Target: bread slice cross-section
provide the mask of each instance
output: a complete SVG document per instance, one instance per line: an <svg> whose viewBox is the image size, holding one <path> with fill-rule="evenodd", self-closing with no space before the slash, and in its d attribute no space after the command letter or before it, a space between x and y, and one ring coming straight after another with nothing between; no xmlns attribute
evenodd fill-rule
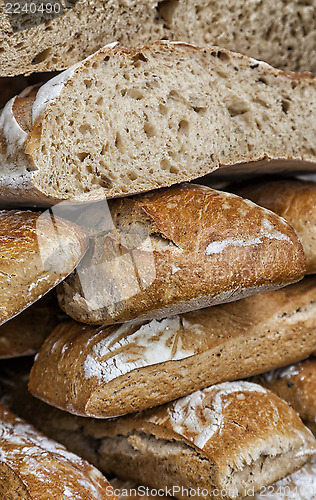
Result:
<svg viewBox="0 0 316 500"><path fill-rule="evenodd" d="M0 117L0 198L17 202L47 204L66 199L95 200L146 191L202 176L222 166L255 161L266 158L303 160L314 163L316 159L315 143L316 79L311 76L282 72L256 60L215 47L202 48L182 43L172 43L163 41L138 49L128 49L114 43L106 47L52 79L39 88L31 88L8 102Z"/></svg>

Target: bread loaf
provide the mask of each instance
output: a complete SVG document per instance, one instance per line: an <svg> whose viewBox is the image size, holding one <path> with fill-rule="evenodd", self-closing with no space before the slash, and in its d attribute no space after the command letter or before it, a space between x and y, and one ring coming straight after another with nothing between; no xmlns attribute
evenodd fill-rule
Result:
<svg viewBox="0 0 316 500"><path fill-rule="evenodd" d="M60 218L52 216L47 212L42 213L38 212L12 210L10 211L2 210L0 214L0 252L1 256L0 271L0 287L1 293L0 324L2 324L26 308L59 283L74 269L86 250L87 246L87 237L79 227Z"/></svg>
<svg viewBox="0 0 316 500"><path fill-rule="evenodd" d="M264 158L305 160L314 164L316 160L315 145L316 77L282 72L256 60L215 47L201 48L181 43L171 43L164 41L138 49L127 49L113 43L52 79L41 87L27 90L7 103L0 117L0 196L3 202L50 204L69 198L91 201L141 192L194 179L211 172L221 166L260 160Z"/></svg>
<svg viewBox="0 0 316 500"><path fill-rule="evenodd" d="M275 212L286 219L290 225L294 228L302 243L306 257L307 273L316 273L316 183L291 179L287 180L275 179L277 180L270 179L266 182L259 179L247 185L241 185L233 186L232 190L238 194L253 201L258 204Z"/></svg>
<svg viewBox="0 0 316 500"><path fill-rule="evenodd" d="M23 356L28 356L36 353L46 338L59 323L67 319L66 315L62 312L58 305L55 291L51 291L41 299L9 321L4 324L0 327L0 359L13 358Z"/></svg>
<svg viewBox="0 0 316 500"><path fill-rule="evenodd" d="M254 495L248 496L244 499L264 500L316 500L316 460L314 459L309 463L305 464L302 468L290 475L270 486L261 488L261 491Z"/></svg>
<svg viewBox="0 0 316 500"><path fill-rule="evenodd" d="M258 385L245 382L232 382L213 386L164 406L126 418L109 421L90 421L87 425L90 435L100 442L99 451L101 468L124 479L128 479L156 488L179 486L178 490L172 492L176 498L189 498L186 489L206 489L209 493L204 498L241 498L250 487L254 487L254 491L281 478L295 470L311 459L315 451L315 440L311 432L305 428L296 413L284 402Z"/></svg>
<svg viewBox="0 0 316 500"><path fill-rule="evenodd" d="M114 420L100 420L75 416L52 407L31 396L26 390L28 367L17 366L14 359L1 363L0 372L0 390L7 404L21 413L46 434L63 443L70 449L105 471L121 470L117 475L124 479L155 488L164 488L175 485L194 488L205 486L213 491L215 482L221 490L225 480L225 469L232 478L231 483L244 479L243 488L256 490L287 474L286 470L299 468L299 463L306 462L315 452L312 435L302 424L295 412L281 400L257 385L244 382L225 383L215 386L159 408ZM197 436L211 438L202 450L192 442ZM169 425L167 415L178 425L173 431ZM183 408L183 412L172 411L179 406ZM261 463L261 476L256 472ZM133 459L128 458L131 450ZM295 458L288 451L289 446ZM191 427L195 432L189 434ZM239 472L234 468L240 466Z"/></svg>
<svg viewBox="0 0 316 500"><path fill-rule="evenodd" d="M40 350L32 369L30 380L30 390L37 397L52 405L75 414L100 418L113 417L159 405L216 383L242 378L306 358L316 347L316 276L279 290L256 295L234 302L184 314L161 320L138 324L132 322L117 326L101 327L86 326L73 321L62 324L55 329Z"/></svg>
<svg viewBox="0 0 316 500"><path fill-rule="evenodd" d="M254 381L276 393L280 397L288 402L300 416L303 421L312 431L316 436L316 358L311 358L300 363L294 364L265 373L255 378Z"/></svg>
<svg viewBox="0 0 316 500"><path fill-rule="evenodd" d="M5 3L1 4L0 17L0 30L3 49L0 59L1 75L11 75L56 69L63 69L95 51L106 43L118 40L125 44L135 45L160 38L178 40L200 44L217 44L264 60L276 66L299 71L316 71L314 55L315 41L315 11L313 2L302 2L298 0L286 0L246 2L239 0L221 2L217 0L199 0L198 4L192 0L163 1L147 0L116 2L106 2L99 0L75 0L70 2L54 2L53 7L53 14L28 12L8 15L5 10ZM33 4L40 5L39 0L33 0Z"/></svg>
<svg viewBox="0 0 316 500"><path fill-rule="evenodd" d="M74 319L86 323L106 325L128 321L133 319L144 320L164 317L244 297L253 293L280 287L300 279L304 272L304 258L300 243L292 228L276 215L234 195L191 184L186 184L130 198L116 200L91 207L90 212L85 212L79 223L84 224L92 220L96 227L89 250L76 271L58 289L59 302L64 311Z"/></svg>
<svg viewBox="0 0 316 500"><path fill-rule="evenodd" d="M0 445L1 460L0 465L0 495L3 500L19 499L28 500L65 500L70 498L81 500L99 500L116 499L113 489L99 471L83 460L69 451L63 446L47 438L22 420L13 415L9 410L1 405L0 410L1 440Z"/></svg>

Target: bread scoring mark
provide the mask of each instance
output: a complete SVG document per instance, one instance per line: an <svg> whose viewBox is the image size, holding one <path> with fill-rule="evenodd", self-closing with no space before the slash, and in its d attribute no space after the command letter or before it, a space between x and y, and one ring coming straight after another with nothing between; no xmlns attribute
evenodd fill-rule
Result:
<svg viewBox="0 0 316 500"><path fill-rule="evenodd" d="M185 349L182 340L182 326L180 316L176 316L159 321L154 320L139 327L134 333L128 334L131 330L131 326L123 325L104 339L100 340L93 348L93 354L88 354L84 362L84 371L86 378L97 377L98 380L106 383L118 377L140 368L169 361L182 360L195 354L196 350Z"/></svg>
<svg viewBox="0 0 316 500"><path fill-rule="evenodd" d="M230 404L231 400L229 399L223 403L222 398L238 392L248 392L267 393L267 390L259 385L243 381L237 381L235 382L227 382L212 386L203 390L198 391L175 402L168 409L168 413L169 421L174 431L178 434L182 435L201 449L203 449L212 436L221 429L224 424L223 410ZM158 413L158 418L155 414L149 417L150 421L159 425L161 423Z"/></svg>
<svg viewBox="0 0 316 500"><path fill-rule="evenodd" d="M94 53L83 60L75 64L55 77L50 80L39 88L35 99L33 104L32 111L32 120L33 124L45 111L47 107L51 102L59 97L64 86L67 82L73 75L76 69L85 64L84 63L96 55ZM114 48L119 42L113 42L106 45L101 50Z"/></svg>
<svg viewBox="0 0 316 500"><path fill-rule="evenodd" d="M283 232L277 231L269 221L265 219L262 224L260 231L256 237L251 238L247 239L243 238L228 238L222 241L215 241L210 243L207 247L205 251L205 255L212 255L222 253L226 248L231 247L245 247L262 244L264 237L271 240L286 241L293 244L293 241L287 236Z"/></svg>
<svg viewBox="0 0 316 500"><path fill-rule="evenodd" d="M13 111L13 107L16 97L13 97L5 106L2 111L0 117L0 129L4 138L6 142L6 156L11 156L17 153L15 152L22 147L26 140L28 135L20 126L14 116Z"/></svg>

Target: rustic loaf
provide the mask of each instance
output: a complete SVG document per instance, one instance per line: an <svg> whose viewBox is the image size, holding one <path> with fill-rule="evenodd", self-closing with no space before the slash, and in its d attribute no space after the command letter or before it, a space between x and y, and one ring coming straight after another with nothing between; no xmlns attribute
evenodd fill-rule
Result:
<svg viewBox="0 0 316 500"><path fill-rule="evenodd" d="M87 238L85 234L77 225L57 217L51 216L48 211L43 213L37 212L14 210L10 211L2 210L0 214L0 253L1 257L0 270L0 287L1 295L0 318L0 325L7 321L30 305L59 283L75 268L87 248Z"/></svg>
<svg viewBox="0 0 316 500"><path fill-rule="evenodd" d="M302 423L294 410L273 394L258 385L240 381L215 385L169 404L152 410L110 421L88 421L89 434L100 442L98 453L101 468L124 479L131 479L154 488L180 486L180 491L174 491L174 496L181 499L189 497L181 488L200 488L210 491L206 498L234 498L244 495L246 490L252 486L256 492L262 486L273 482L292 472L311 459L315 452L315 440L312 434Z"/></svg>
<svg viewBox="0 0 316 500"><path fill-rule="evenodd" d="M303 421L316 436L316 358L311 358L300 363L294 364L268 372L254 378L254 381L276 393L280 397L288 402L300 416Z"/></svg>
<svg viewBox="0 0 316 500"><path fill-rule="evenodd" d="M36 353L46 338L60 322L68 318L61 310L58 305L55 291L51 291L38 301L18 315L7 322L0 327L0 359L10 358L24 356L28 356Z"/></svg>
<svg viewBox="0 0 316 500"><path fill-rule="evenodd" d="M164 41L138 49L127 49L113 43L52 79L41 87L29 89L7 103L0 118L0 197L3 202L50 204L69 198L91 201L141 192L193 179L211 172L221 166L260 160L264 158L305 160L315 168L316 155L315 148L316 77L282 72L256 60L215 47L201 48L180 43L171 43Z"/></svg>
<svg viewBox="0 0 316 500"><path fill-rule="evenodd" d="M101 0L75 0L63 2L54 2L54 8L63 6L64 15L51 15L28 13L8 16L2 3L0 9L0 34L3 50L0 56L1 75L11 75L56 69L63 69L92 53L106 43L118 40L125 44L135 45L159 39L181 40L199 44L217 44L264 60L278 67L299 71L316 71L314 52L315 44L315 10L313 2L303 2L296 0L289 2L285 0L245 2L241 0L228 1L208 0L199 0L198 4L193 0L145 0L117 2L105 2ZM40 0L34 0L32 4L40 4Z"/></svg>
<svg viewBox="0 0 316 500"><path fill-rule="evenodd" d="M70 498L81 500L99 500L116 499L113 489L99 471L82 459L70 452L63 446L47 438L25 422L13 414L5 406L0 406L0 419L1 431L0 454L1 458L0 467L0 495L3 500L19 499L28 500L66 500Z"/></svg>
<svg viewBox="0 0 316 500"><path fill-rule="evenodd" d="M297 237L292 228L275 214L235 195L192 184L186 184L133 197L93 205L78 220L80 224L94 224L90 248L78 268L61 286L58 291L59 302L64 311L74 319L86 323L106 325L128 321L133 319L144 320L163 317L245 297L253 293L280 287L300 279L304 272L304 255Z"/></svg>
<svg viewBox="0 0 316 500"><path fill-rule="evenodd" d="M272 292L259 294L234 302L147 323L127 323L117 326L99 327L83 325L74 321L60 324L49 337L40 350L33 367L30 379L30 390L37 397L52 405L75 414L100 418L113 417L159 405L213 384L245 377L304 359L316 348L316 277L309 277L296 284Z"/></svg>
<svg viewBox="0 0 316 500"><path fill-rule="evenodd" d="M306 462L314 452L314 445L310 446L306 443L301 448L301 444L306 438L309 443L313 436L302 424L295 412L282 401L268 392L261 392L258 385L241 382L221 384L156 409L139 413L132 417L123 417L116 420L108 421L75 416L52 407L31 396L26 389L30 363L24 357L23 364L16 365L16 360L8 360L0 365L0 386L2 397L10 407L19 412L46 434L64 444L70 449L105 471L114 466L115 470L120 469L119 476L148 486L165 488L169 485L183 485L172 473L187 475L189 466L188 478L184 480L184 485L189 483L189 487L203 487L202 477L195 473L199 469L207 468L204 478L209 488L213 488L214 476L229 463L231 474L235 465L247 457L239 472L245 476L244 489L249 479L254 492L257 488L256 480L261 486L287 474L284 467L283 458L286 454L290 459L286 466L287 470L300 467L285 450L287 439L292 440L290 446L295 456L295 460ZM134 448L133 455L137 463L140 448L144 460L147 464L141 473L142 463L133 468L133 460L126 469L122 462L120 468L116 457L114 461L109 460L109 454L116 453L124 455L127 446L126 459L129 453L130 447ZM167 429L168 423L163 424L163 416L167 414L174 417L180 425L188 415L188 432L191 424L196 430L190 436L186 435L185 428ZM261 450L266 459L262 459L262 474L267 476L258 480L257 474L253 482L246 469L248 463L249 471L257 457L259 466ZM211 439L197 459L194 443L190 443L190 437L194 440L199 433L202 440L204 432L206 439L208 431ZM179 403L182 407L186 401L192 402L191 406L186 413L171 411ZM169 461L177 463L170 468L170 475L164 473ZM138 439L139 435L143 436L143 446ZM157 463L156 469L153 464L160 453ZM307 456L301 461L306 448ZM221 401L225 413L221 414ZM222 423L220 434L217 425ZM119 436L123 439L117 447ZM271 478L269 469L270 465L272 472ZM145 480L151 475L151 481ZM226 409L234 414L227 414ZM161 420L160 425L155 415ZM214 430L215 440L211 435ZM147 436L150 444L146 445ZM215 458L212 463L211 453ZM217 438L220 444L216 447ZM220 473L216 480L220 481ZM134 473L130 474L132 466ZM192 484L192 477L196 484Z"/></svg>
<svg viewBox="0 0 316 500"><path fill-rule="evenodd" d="M232 190L238 194L253 201L258 204L275 212L286 219L290 225L294 228L302 243L306 257L307 273L316 273L316 183L292 179L286 180L281 179L264 181L258 180L247 184L232 186Z"/></svg>

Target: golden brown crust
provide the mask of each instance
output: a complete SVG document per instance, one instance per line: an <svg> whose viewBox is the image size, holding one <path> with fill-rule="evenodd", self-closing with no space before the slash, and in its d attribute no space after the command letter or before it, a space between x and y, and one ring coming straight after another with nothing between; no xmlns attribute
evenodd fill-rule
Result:
<svg viewBox="0 0 316 500"><path fill-rule="evenodd" d="M0 449L1 453L1 466L0 493L5 494L0 498L21 498L27 500L39 500L73 498L85 500L105 500L116 497L111 486L98 470L54 441L50 440L10 412L6 407L0 405L1 435Z"/></svg>
<svg viewBox="0 0 316 500"><path fill-rule="evenodd" d="M242 185L233 186L232 190L241 196L248 198L258 204L275 212L286 219L290 225L294 228L302 243L306 256L307 273L313 274L316 273L316 183L296 180L284 180L280 179L276 180L262 181L261 180L253 182L248 185Z"/></svg>
<svg viewBox="0 0 316 500"><path fill-rule="evenodd" d="M275 393L280 397L289 403L300 416L303 421L312 431L316 436L316 358L311 358L303 362L272 371L255 378L254 381L262 385Z"/></svg>
<svg viewBox="0 0 316 500"><path fill-rule="evenodd" d="M95 327L71 321L58 325L41 348L33 367L30 379L30 390L37 397L57 407L75 414L100 418L113 417L158 405L216 383L246 377L256 373L260 373L306 358L316 347L316 277L309 277L298 283L273 292L255 295L242 300L147 323L127 323L117 326Z"/></svg>
<svg viewBox="0 0 316 500"><path fill-rule="evenodd" d="M73 319L86 323L106 325L128 321L133 319L144 320L164 317L245 297L255 292L274 289L299 280L305 272L305 259L301 245L293 229L276 215L234 195L192 184L185 184L125 199L113 200L109 203L111 218L102 205L99 213L94 209L90 216L102 220L108 217L107 228L102 235L94 237L89 251L76 271L59 287L58 296L60 305Z"/></svg>
<svg viewBox="0 0 316 500"><path fill-rule="evenodd" d="M60 218L51 216L49 212L9 211L0 211L0 287L1 293L0 324L5 322L26 308L56 285L70 273L78 263L87 248L87 237L79 227Z"/></svg>

